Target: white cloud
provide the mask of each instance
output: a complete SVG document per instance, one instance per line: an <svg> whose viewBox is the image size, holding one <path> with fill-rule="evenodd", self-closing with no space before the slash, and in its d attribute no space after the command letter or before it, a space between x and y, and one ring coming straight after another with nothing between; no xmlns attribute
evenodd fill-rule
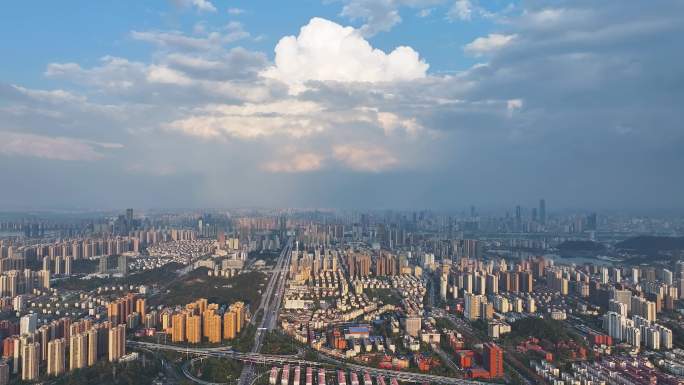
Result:
<svg viewBox="0 0 684 385"><path fill-rule="evenodd" d="M341 16L346 17L353 21L361 20L365 23L358 29L363 36L372 36L380 32L385 32L390 30L402 21L399 10L402 7L423 8L419 13L420 17L424 17L428 15L430 10L424 7L441 3L445 0L345 0L345 4L340 14Z"/></svg>
<svg viewBox="0 0 684 385"><path fill-rule="evenodd" d="M131 31L130 35L132 39L149 43L168 49L177 50L203 51L220 50L223 45L231 43L246 38L250 36L249 32L245 31L243 25L239 22L235 21L231 21L221 29L214 31L206 31L206 26L203 24L197 24L194 31L202 36L189 36L180 31Z"/></svg>
<svg viewBox="0 0 684 385"><path fill-rule="evenodd" d="M227 32L222 39L224 43L228 43L233 42L247 38L250 36L249 32L245 31L242 23L235 21L231 21L226 25L225 29Z"/></svg>
<svg viewBox="0 0 684 385"><path fill-rule="evenodd" d="M326 119L322 119L320 106L315 103L292 100L287 100L272 103L248 104L239 106L225 105L212 105L194 110L191 116L171 122L168 126L169 130L182 132L187 135L208 139L226 137L244 139L252 139L277 135L281 135L299 138L323 131L327 125Z"/></svg>
<svg viewBox="0 0 684 385"><path fill-rule="evenodd" d="M515 5L511 3L506 7L494 12L489 10L482 6L478 0L456 0L447 12L446 19L450 21L470 21L476 18L493 19L501 19L515 9Z"/></svg>
<svg viewBox="0 0 684 385"><path fill-rule="evenodd" d="M132 62L124 58L106 56L100 59L102 65L89 69L85 69L76 63L49 63L45 72L45 76L52 78L58 78L70 80L83 84L89 85L111 90L126 90L143 81L147 66L143 63L137 62Z"/></svg>
<svg viewBox="0 0 684 385"><path fill-rule="evenodd" d="M362 144L347 144L337 145L333 147L333 155L335 159L341 162L346 166L356 171L365 172L381 172L393 168L399 164L399 160L386 149L377 145L361 143Z"/></svg>
<svg viewBox="0 0 684 385"><path fill-rule="evenodd" d="M398 129L403 129L407 134L415 135L424 128L417 122L415 118L408 119L404 119L393 113L387 112L378 112L377 117L379 124L383 129L386 135L390 135Z"/></svg>
<svg viewBox="0 0 684 385"><path fill-rule="evenodd" d="M245 13L245 10L240 8L228 8L227 12L231 15L239 15Z"/></svg>
<svg viewBox="0 0 684 385"><path fill-rule="evenodd" d="M434 10L433 8L423 8L425 9L421 9L417 14L418 17L424 18L430 16Z"/></svg>
<svg viewBox="0 0 684 385"><path fill-rule="evenodd" d="M262 169L269 172L276 173L282 172L287 173L293 173L310 172L320 170L323 166L323 162L324 160L322 156L318 154L310 152L294 152L280 159L268 162L262 165Z"/></svg>
<svg viewBox="0 0 684 385"><path fill-rule="evenodd" d="M511 113L522 108L523 106L523 100L521 99L511 99L506 102L508 112Z"/></svg>
<svg viewBox="0 0 684 385"><path fill-rule="evenodd" d="M424 78L429 65L419 57L418 53L408 46L399 46L388 54L371 46L353 27L344 27L331 21L320 18L313 18L306 26L302 27L298 36L286 36L279 41L275 49L275 65L263 72L263 76L280 80L296 88L301 88L306 81L370 82L405 81Z"/></svg>
<svg viewBox="0 0 684 385"><path fill-rule="evenodd" d="M180 72L169 68L165 66L155 65L151 65L147 73L147 80L152 83L172 84L177 85L184 86L192 84L192 80L184 75Z"/></svg>
<svg viewBox="0 0 684 385"><path fill-rule="evenodd" d="M480 56L494 52L512 43L517 36L514 34L507 35L499 34L490 34L485 37L479 37L464 47L464 51L469 54L476 56Z"/></svg>
<svg viewBox="0 0 684 385"><path fill-rule="evenodd" d="M195 7L198 11L207 12L216 12L217 10L215 6L208 0L173 0L177 5L185 7Z"/></svg>
<svg viewBox="0 0 684 385"><path fill-rule="evenodd" d="M97 149L114 149L121 148L122 145L115 143L104 143L64 137L52 137L41 135L24 133L8 132L0 132L0 154L7 156L11 156L34 157L55 160L76 161L91 161L103 158L105 156Z"/></svg>
<svg viewBox="0 0 684 385"><path fill-rule="evenodd" d="M522 17L525 20L529 23L531 23L538 27L545 26L554 25L559 22L560 22L567 12L563 9L546 8L538 11L525 12Z"/></svg>
<svg viewBox="0 0 684 385"><path fill-rule="evenodd" d="M452 20L459 20L466 21L471 20L473 13L473 4L468 0L457 0L452 6L448 12L447 17Z"/></svg>
<svg viewBox="0 0 684 385"><path fill-rule="evenodd" d="M341 16L349 18L353 20L361 19L367 21L360 29L362 36L371 36L383 31L389 31L395 25L402 21L397 7L392 0L352 0L342 8Z"/></svg>
<svg viewBox="0 0 684 385"><path fill-rule="evenodd" d="M12 84L11 87L21 94L38 101L53 103L62 103L85 102L86 98L61 89L55 90L44 90L30 89Z"/></svg>
<svg viewBox="0 0 684 385"><path fill-rule="evenodd" d="M206 0L192 0L193 5L198 9L202 11L207 11L216 12L216 8L215 7L210 1Z"/></svg>
<svg viewBox="0 0 684 385"><path fill-rule="evenodd" d="M131 31L131 37L136 40L142 41L164 47L178 48L196 50L204 50L212 48L216 43L217 35L210 36L206 38L189 37L178 31L135 31Z"/></svg>

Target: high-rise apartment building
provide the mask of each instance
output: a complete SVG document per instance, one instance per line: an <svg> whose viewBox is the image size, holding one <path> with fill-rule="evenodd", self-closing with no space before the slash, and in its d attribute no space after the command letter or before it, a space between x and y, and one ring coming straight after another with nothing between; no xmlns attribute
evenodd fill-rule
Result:
<svg viewBox="0 0 684 385"><path fill-rule="evenodd" d="M87 366L93 366L97 362L98 358L98 348L99 336L98 329L94 327L87 331L88 342L87 351Z"/></svg>
<svg viewBox="0 0 684 385"><path fill-rule="evenodd" d="M186 317L186 338L188 342L196 344L201 342L202 338L202 331L201 327L202 323L201 320L202 320L201 316L197 315L190 315Z"/></svg>
<svg viewBox="0 0 684 385"><path fill-rule="evenodd" d="M65 372L65 360L66 342L63 338L59 338L48 342L47 372L48 376L56 376L60 375Z"/></svg>
<svg viewBox="0 0 684 385"><path fill-rule="evenodd" d="M483 296L470 293L465 293L464 300L464 317L469 320L475 320L480 318L480 313L482 300Z"/></svg>
<svg viewBox="0 0 684 385"><path fill-rule="evenodd" d="M126 328L124 324L118 326L114 326L109 329L108 336L108 358L110 362L114 362L119 360L123 356L126 354L125 344L126 336Z"/></svg>
<svg viewBox="0 0 684 385"><path fill-rule="evenodd" d="M217 314L212 311L206 313L204 318L205 322L204 330L209 342L214 343L220 343L222 338L221 327L221 317Z"/></svg>
<svg viewBox="0 0 684 385"><path fill-rule="evenodd" d="M78 369L86 367L87 363L88 353L88 338L87 334L79 333L70 336L69 351L70 349L69 358L69 369L72 370Z"/></svg>
<svg viewBox="0 0 684 385"><path fill-rule="evenodd" d="M146 310L146 299L144 298L139 298L136 300L135 311L139 314L140 314L141 319L145 320L144 319L147 313Z"/></svg>
<svg viewBox="0 0 684 385"><path fill-rule="evenodd" d="M485 369L489 372L490 378L500 378L504 376L503 361L503 350L499 346L495 344L490 342L485 344L483 348L483 361Z"/></svg>
<svg viewBox="0 0 684 385"><path fill-rule="evenodd" d="M21 346L21 379L25 381L32 381L38 379L40 362L40 344L36 342L29 342Z"/></svg>
<svg viewBox="0 0 684 385"><path fill-rule="evenodd" d="M185 342L186 328L186 314L183 312L177 313L172 316L172 323L171 321L172 327L172 342Z"/></svg>
<svg viewBox="0 0 684 385"><path fill-rule="evenodd" d="M38 316L36 313L33 313L22 316L20 320L20 334L24 335L25 334L33 334L36 330L37 326Z"/></svg>
<svg viewBox="0 0 684 385"><path fill-rule="evenodd" d="M223 321L223 338L228 340L236 338L237 333L236 324L237 322L236 317L236 313L232 311L228 311L224 314Z"/></svg>

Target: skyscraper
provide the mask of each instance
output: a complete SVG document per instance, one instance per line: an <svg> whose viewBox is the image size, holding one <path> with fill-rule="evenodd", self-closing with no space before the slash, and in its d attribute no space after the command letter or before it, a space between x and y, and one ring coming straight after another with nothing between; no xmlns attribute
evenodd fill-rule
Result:
<svg viewBox="0 0 684 385"><path fill-rule="evenodd" d="M118 262L118 271L121 275L126 276L128 273L128 263L127 256L123 255L120 255L117 260Z"/></svg>
<svg viewBox="0 0 684 385"><path fill-rule="evenodd" d="M541 198L539 202L539 215L540 223L542 224L546 224L547 217L546 210L546 204L545 199Z"/></svg>

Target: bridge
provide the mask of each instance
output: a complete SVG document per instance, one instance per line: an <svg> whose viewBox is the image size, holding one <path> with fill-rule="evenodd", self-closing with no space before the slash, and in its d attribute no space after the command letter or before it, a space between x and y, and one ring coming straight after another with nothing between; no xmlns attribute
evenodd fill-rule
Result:
<svg viewBox="0 0 684 385"><path fill-rule="evenodd" d="M196 348L135 341L127 341L128 345L135 348L141 348L153 350L161 350L174 351L180 353L197 356L232 359L254 364L269 365L281 365L288 364L302 366L322 367L330 364L302 359L295 356L279 355L273 355L249 352L245 353L232 350L228 348ZM362 372L367 372L373 376L383 376L391 378L394 377L399 381L421 383L431 383L449 385L491 385L491 383L441 376L427 374L406 372L376 368L339 361L333 359L337 367L343 366L351 370Z"/></svg>

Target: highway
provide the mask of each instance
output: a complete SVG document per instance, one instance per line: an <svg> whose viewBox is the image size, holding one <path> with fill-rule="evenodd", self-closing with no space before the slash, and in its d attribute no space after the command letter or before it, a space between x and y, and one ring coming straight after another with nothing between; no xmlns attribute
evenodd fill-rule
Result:
<svg viewBox="0 0 684 385"><path fill-rule="evenodd" d="M263 313L255 334L255 338L251 353L255 354L259 352L263 343L263 339L267 332L272 331L277 324L278 315L282 300L290 264L293 238L289 238L277 260L267 287L262 296L259 308L254 313L253 321L261 310ZM254 378L255 374L252 361L248 361L244 367L237 385L248 385Z"/></svg>
<svg viewBox="0 0 684 385"><path fill-rule="evenodd" d="M288 355L286 356L262 354L253 352L245 353L222 349L192 348L188 347L132 341L128 341L128 345L135 348L142 348L174 351L185 354L189 354L200 356L222 358L239 360L249 364L244 367L252 367L257 364L266 365L282 365L287 364L303 366L324 366L329 364L301 359L295 356ZM333 362L338 368L345 367L350 370L361 372L367 371L371 375L376 376L393 377L400 381L420 383L425 382L448 385L487 385L492 383L418 373L405 372L371 367L343 362L327 356L327 360Z"/></svg>

